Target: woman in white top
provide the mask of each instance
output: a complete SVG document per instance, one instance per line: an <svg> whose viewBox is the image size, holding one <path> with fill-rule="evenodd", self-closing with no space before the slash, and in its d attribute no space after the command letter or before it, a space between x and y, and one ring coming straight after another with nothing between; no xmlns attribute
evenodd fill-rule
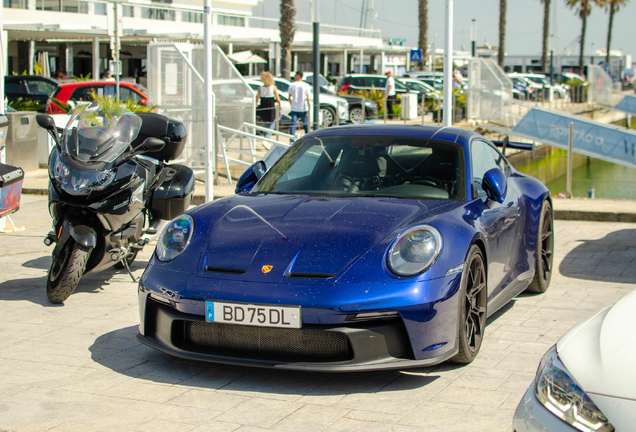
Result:
<svg viewBox="0 0 636 432"><path fill-rule="evenodd" d="M274 79L271 73L266 71L261 73L261 79L263 86L259 87L256 100L257 108L257 116L264 125L266 127L273 130L275 129L276 121L276 117L275 102L278 102L279 108L280 110L281 102ZM268 132L266 135L267 139L271 137L272 133Z"/></svg>

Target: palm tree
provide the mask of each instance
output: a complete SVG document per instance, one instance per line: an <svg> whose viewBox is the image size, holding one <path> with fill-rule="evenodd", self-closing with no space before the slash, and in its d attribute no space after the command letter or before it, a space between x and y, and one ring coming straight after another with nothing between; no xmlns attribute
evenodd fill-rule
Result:
<svg viewBox="0 0 636 432"><path fill-rule="evenodd" d="M548 47L549 25L550 0L541 0L544 5L544 13L542 43L542 70L547 73L548 67Z"/></svg>
<svg viewBox="0 0 636 432"><path fill-rule="evenodd" d="M281 44L281 62L282 76L289 81L291 72L291 50L296 28L295 23L295 17L296 11L294 3L294 0L281 0L280 8L281 16L279 25Z"/></svg>
<svg viewBox="0 0 636 432"><path fill-rule="evenodd" d="M619 10L620 6L624 6L629 0L606 0L609 10L609 19L607 39L606 56L605 62L609 67L610 63L610 49L614 14Z"/></svg>
<svg viewBox="0 0 636 432"><path fill-rule="evenodd" d="M577 14L580 18L582 22L581 33L579 41L580 41L579 68L579 72L582 73L583 71L584 46L585 42L586 24L587 18L591 12L592 6L594 4L601 6L605 3L605 0L566 0L566 5L572 9L575 9Z"/></svg>
<svg viewBox="0 0 636 432"><path fill-rule="evenodd" d="M503 69L504 65L505 49L505 38L506 16L506 0L500 0L499 30L499 39L498 58L498 62L499 66Z"/></svg>
<svg viewBox="0 0 636 432"><path fill-rule="evenodd" d="M427 6L427 0L419 0L419 47L422 51L422 56L421 61L419 64L419 69L424 71L427 57L427 38L428 22L427 13L428 15Z"/></svg>

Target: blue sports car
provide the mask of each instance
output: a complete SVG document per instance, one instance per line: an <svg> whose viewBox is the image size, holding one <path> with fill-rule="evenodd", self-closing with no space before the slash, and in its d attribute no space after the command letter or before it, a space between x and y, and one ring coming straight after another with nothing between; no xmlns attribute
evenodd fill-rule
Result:
<svg viewBox="0 0 636 432"><path fill-rule="evenodd" d="M170 222L159 238L156 250L139 284L140 325L138 339L149 346L180 357L222 363L317 371L350 371L425 366L447 361L470 363L477 355L484 338L486 319L522 291L543 292L548 288L552 271L553 215L549 190L538 181L515 170L493 143L476 133L462 129L414 126L365 125L330 128L310 133L291 146L270 168L258 161L240 178L236 195L193 208ZM525 148L505 140L503 146Z"/></svg>

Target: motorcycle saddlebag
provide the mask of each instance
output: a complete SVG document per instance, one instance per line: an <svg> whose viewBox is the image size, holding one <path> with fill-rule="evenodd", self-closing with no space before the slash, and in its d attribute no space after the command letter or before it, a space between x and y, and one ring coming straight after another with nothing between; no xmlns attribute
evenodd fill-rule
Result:
<svg viewBox="0 0 636 432"><path fill-rule="evenodd" d="M165 173L165 177L161 185L154 191L150 207L153 218L158 218L164 220L171 220L185 211L191 203L195 182L193 171L188 167L176 164L174 165L167 165L164 167Z"/></svg>
<svg viewBox="0 0 636 432"><path fill-rule="evenodd" d="M11 166L0 163L0 218L15 212L19 209L22 190L22 186L24 177L24 173L21 168Z"/></svg>
<svg viewBox="0 0 636 432"><path fill-rule="evenodd" d="M177 159L181 154L185 146L187 139L187 133L185 127L182 122L172 119L160 114L148 112L141 112L136 114L142 119L142 125L137 137L131 144L134 149L142 144L146 138L151 137L162 139L166 144L162 150L155 152L149 152L143 154L146 156L165 161L169 161Z"/></svg>

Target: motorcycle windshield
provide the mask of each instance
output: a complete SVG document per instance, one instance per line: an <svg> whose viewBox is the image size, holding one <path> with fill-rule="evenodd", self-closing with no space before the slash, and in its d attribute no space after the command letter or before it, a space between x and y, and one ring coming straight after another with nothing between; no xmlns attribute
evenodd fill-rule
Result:
<svg viewBox="0 0 636 432"><path fill-rule="evenodd" d="M62 138L62 152L68 154L71 158L84 163L110 163L116 160L122 153L128 149L139 133L142 122L141 118L113 101L95 102L75 108L71 113Z"/></svg>

